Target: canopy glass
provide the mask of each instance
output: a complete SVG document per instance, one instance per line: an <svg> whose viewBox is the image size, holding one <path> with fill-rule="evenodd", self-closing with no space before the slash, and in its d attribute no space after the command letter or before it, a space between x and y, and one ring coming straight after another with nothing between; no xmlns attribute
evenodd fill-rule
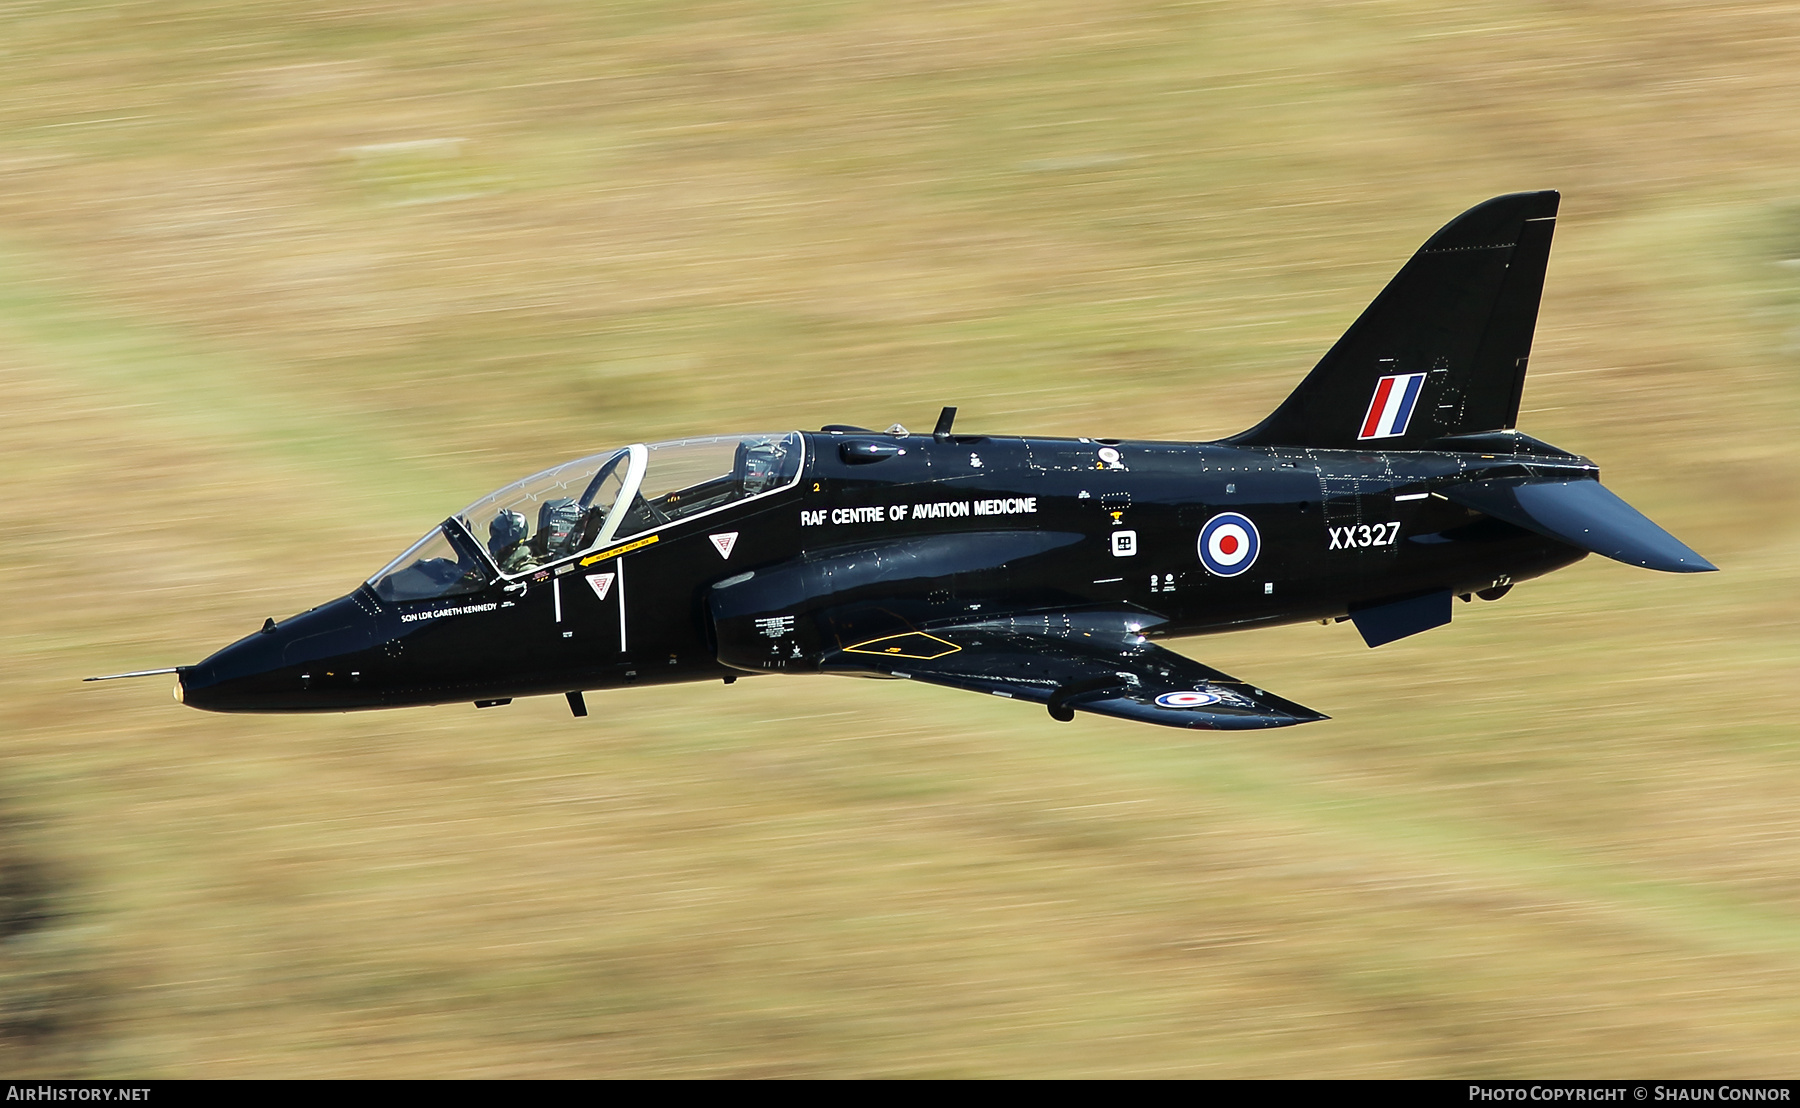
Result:
<svg viewBox="0 0 1800 1108"><path fill-rule="evenodd" d="M624 540L790 487L799 478L805 441L798 432L694 438L651 444L638 444L572 461L506 486L457 513L368 580L376 595L387 601L423 600L478 591L498 577L512 578L614 542Z"/></svg>

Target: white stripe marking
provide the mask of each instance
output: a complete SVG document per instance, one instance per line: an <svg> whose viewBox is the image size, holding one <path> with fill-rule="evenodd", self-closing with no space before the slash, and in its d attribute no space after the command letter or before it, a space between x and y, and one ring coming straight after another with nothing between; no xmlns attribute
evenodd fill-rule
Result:
<svg viewBox="0 0 1800 1108"><path fill-rule="evenodd" d="M554 622L558 623L562 622L562 609L560 589L560 578L554 578L553 585Z"/></svg>
<svg viewBox="0 0 1800 1108"><path fill-rule="evenodd" d="M624 558L620 558L615 562L616 584L618 591L620 643L620 652L624 653L627 649L626 626L625 577L623 572Z"/></svg>
<svg viewBox="0 0 1800 1108"><path fill-rule="evenodd" d="M1424 499L1428 498L1431 494L1426 492L1398 495L1393 498L1397 502L1410 501Z"/></svg>

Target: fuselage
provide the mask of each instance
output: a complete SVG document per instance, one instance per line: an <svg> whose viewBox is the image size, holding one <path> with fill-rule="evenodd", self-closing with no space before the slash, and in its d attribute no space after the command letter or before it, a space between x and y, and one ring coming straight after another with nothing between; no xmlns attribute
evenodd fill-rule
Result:
<svg viewBox="0 0 1800 1108"><path fill-rule="evenodd" d="M778 490L605 544L450 597L386 601L370 585L246 637L181 673L180 693L191 706L227 711L345 710L449 702L493 702L531 695L816 669L823 653L973 618L1125 612L1151 639L1344 616L1359 605L1445 589L1461 594L1500 588L1579 560L1580 549L1480 515L1433 494L1434 487L1479 476L1593 477L1593 463L1564 454L1481 453L1480 449L1400 452L1246 448L1214 443L820 432L806 434L796 480ZM757 599L753 619L716 600L759 576L777 593Z"/></svg>

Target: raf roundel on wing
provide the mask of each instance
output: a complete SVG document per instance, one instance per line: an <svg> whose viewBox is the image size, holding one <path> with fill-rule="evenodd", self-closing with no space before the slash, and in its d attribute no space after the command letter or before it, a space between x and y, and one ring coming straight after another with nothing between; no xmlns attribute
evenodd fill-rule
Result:
<svg viewBox="0 0 1800 1108"><path fill-rule="evenodd" d="M1202 527L1198 543L1199 557L1207 569L1215 575L1223 577L1235 576L1248 570L1256 559L1260 546L1260 539L1254 523L1248 517L1232 512L1217 514Z"/></svg>
<svg viewBox="0 0 1800 1108"><path fill-rule="evenodd" d="M1212 693L1196 691L1179 691L1161 694L1155 698L1154 702L1158 707L1170 709L1183 709L1204 707L1218 703L1222 697Z"/></svg>

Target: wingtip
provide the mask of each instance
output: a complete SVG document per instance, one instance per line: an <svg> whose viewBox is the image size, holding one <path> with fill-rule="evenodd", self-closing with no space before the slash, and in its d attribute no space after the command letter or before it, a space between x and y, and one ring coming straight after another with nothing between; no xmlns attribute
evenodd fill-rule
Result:
<svg viewBox="0 0 1800 1108"><path fill-rule="evenodd" d="M1679 558L1673 561L1666 561L1654 564L1648 561L1642 561L1635 563L1626 563L1662 572L1681 573L1695 573L1720 572L1719 567L1696 554L1689 558Z"/></svg>

